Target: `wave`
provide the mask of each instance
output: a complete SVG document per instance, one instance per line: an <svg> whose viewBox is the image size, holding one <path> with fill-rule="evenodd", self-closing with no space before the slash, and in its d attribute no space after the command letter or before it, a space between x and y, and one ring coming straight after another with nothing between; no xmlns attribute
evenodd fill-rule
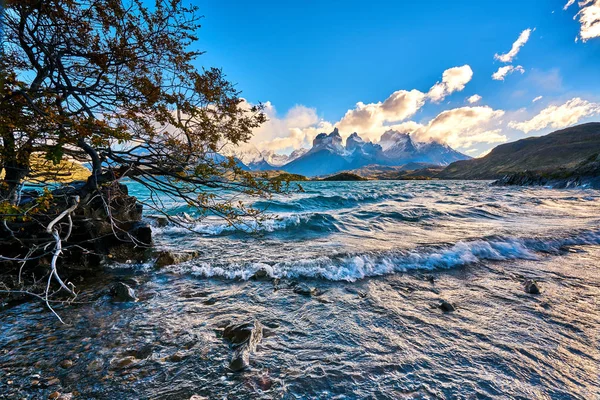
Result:
<svg viewBox="0 0 600 400"><path fill-rule="evenodd" d="M343 195L321 195L298 198L287 201L283 199L264 201L257 201L252 205L258 209L264 209L273 212L288 212L314 210L350 208L360 205L374 203L387 200L404 201L414 196L408 193L392 195L388 193L374 192L376 193L347 193Z"/></svg>
<svg viewBox="0 0 600 400"><path fill-rule="evenodd" d="M247 221L233 225L228 223L205 223L183 224L179 226L170 225L163 228L153 228L154 234L187 234L193 232L209 236L218 236L236 233L244 233L249 234L292 231L307 232L337 232L341 223L332 215L321 213L302 213L300 214L292 214L259 222L253 220Z"/></svg>
<svg viewBox="0 0 600 400"><path fill-rule="evenodd" d="M450 269L486 261L525 260L538 260L541 252L559 254L565 246L593 244L600 244L600 231L581 232L571 237L542 239L543 238L491 238L460 242L444 247L422 248L406 251L338 255L273 263L224 264L220 265L205 263L188 263L173 267L172 272L190 274L203 277L220 277L228 279L240 279L247 280L260 270L265 270L271 278L311 278L338 281L355 281L365 278L415 270L427 270Z"/></svg>

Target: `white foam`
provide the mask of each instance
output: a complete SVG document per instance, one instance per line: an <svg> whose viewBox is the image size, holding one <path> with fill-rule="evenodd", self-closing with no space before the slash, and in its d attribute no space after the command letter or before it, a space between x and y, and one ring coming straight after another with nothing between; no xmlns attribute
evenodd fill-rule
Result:
<svg viewBox="0 0 600 400"><path fill-rule="evenodd" d="M539 259L538 251L557 250L564 245L600 244L600 234L596 232L588 232L576 237L569 238L544 240L538 239L518 239L514 238L487 240L479 240L460 242L446 248L423 248L405 252L393 252L358 254L335 257L322 257L269 264L264 263L232 264L217 266L206 263L189 263L174 267L171 271L179 273L190 273L197 276L247 280L260 270L265 270L271 278L313 278L337 281L355 281L363 278L413 270L424 270L447 269L473 264L487 260L494 261L512 260L516 259L535 260Z"/></svg>

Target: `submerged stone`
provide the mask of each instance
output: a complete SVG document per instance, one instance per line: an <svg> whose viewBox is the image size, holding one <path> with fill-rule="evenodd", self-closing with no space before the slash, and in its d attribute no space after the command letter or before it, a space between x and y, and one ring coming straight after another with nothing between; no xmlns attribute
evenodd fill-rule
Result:
<svg viewBox="0 0 600 400"><path fill-rule="evenodd" d="M309 287L309 286L303 283L299 283L299 284L295 286L293 292L299 294L309 296L315 294L317 289L313 287Z"/></svg>
<svg viewBox="0 0 600 400"><path fill-rule="evenodd" d="M113 299L120 302L137 301L138 299L135 294L135 291L131 287L126 284L122 282L118 282L113 285L111 292L112 296L113 294Z"/></svg>
<svg viewBox="0 0 600 400"><path fill-rule="evenodd" d="M536 281L534 280L529 279L524 282L524 290L526 293L533 294L540 294L540 290L538 285Z"/></svg>
<svg viewBox="0 0 600 400"><path fill-rule="evenodd" d="M442 310L444 312L454 312L456 309L454 305L449 302L445 300L442 300L438 306L438 308Z"/></svg>

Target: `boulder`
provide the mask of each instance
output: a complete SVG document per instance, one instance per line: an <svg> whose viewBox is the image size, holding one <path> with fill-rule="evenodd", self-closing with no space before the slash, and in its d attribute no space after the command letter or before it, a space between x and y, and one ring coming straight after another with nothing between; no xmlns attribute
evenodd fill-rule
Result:
<svg viewBox="0 0 600 400"><path fill-rule="evenodd" d="M196 251L183 251L175 252L167 250L164 250L156 253L155 267L159 268L172 265L181 263L192 260L194 258L198 257L199 253Z"/></svg>
<svg viewBox="0 0 600 400"><path fill-rule="evenodd" d="M312 295L316 293L316 288L312 287L310 287L304 283L300 283L295 286L293 290L294 292L295 293L303 295L308 296Z"/></svg>
<svg viewBox="0 0 600 400"><path fill-rule="evenodd" d="M112 286L111 291L114 300L122 302L135 301L139 299L136 297L134 289L122 282L117 282Z"/></svg>
<svg viewBox="0 0 600 400"><path fill-rule="evenodd" d="M454 312L456 309L454 305L449 302L445 300L441 300L441 302L436 306L444 312Z"/></svg>
<svg viewBox="0 0 600 400"><path fill-rule="evenodd" d="M144 217L149 220L150 220L151 224L156 227L165 227L169 224L169 220L168 217L160 215L149 215Z"/></svg>
<svg viewBox="0 0 600 400"><path fill-rule="evenodd" d="M527 279L524 283L524 290L526 293L533 294L540 294L540 290L538 285L536 281L535 280Z"/></svg>
<svg viewBox="0 0 600 400"><path fill-rule="evenodd" d="M133 237L137 240L143 244L150 245L152 242L152 230L150 224L143 222L134 223L130 232Z"/></svg>
<svg viewBox="0 0 600 400"><path fill-rule="evenodd" d="M249 367L250 365L250 354L254 352L258 343L262 340L263 334L263 327L261 323L257 321L234 325L230 325L226 327L223 333L224 338L231 342L234 350L229 366L232 371L240 371Z"/></svg>

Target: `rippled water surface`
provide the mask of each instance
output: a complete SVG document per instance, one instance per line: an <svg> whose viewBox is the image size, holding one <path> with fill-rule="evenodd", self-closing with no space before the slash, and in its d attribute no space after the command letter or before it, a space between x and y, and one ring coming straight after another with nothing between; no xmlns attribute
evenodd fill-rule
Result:
<svg viewBox="0 0 600 400"><path fill-rule="evenodd" d="M155 228L156 246L176 250L198 250L198 258L156 271L148 265L112 265L99 281L81 283L82 299L94 301L57 308L69 325L63 326L39 303L23 303L0 312L0 398L46 398L53 390L74 394L74 398L123 399L187 399L194 394L214 398L259 398L310 399L314 398L431 399L515 398L522 399L594 399L600 396L600 195L599 191L491 187L488 182L308 182L303 192L255 204L278 216L264 224L232 227L210 217L192 226ZM265 337L251 358L252 369L234 374L226 368L232 352L220 334L230 322L258 320L265 326ZM105 286L116 279L132 283L141 299L135 304L112 303ZM522 283L529 278L539 281L541 295L525 294ZM312 296L297 295L292 289L297 282L317 289ZM444 299L456 305L457 311L446 314L434 306ZM187 209L164 198L166 208L174 215ZM267 271L268 279L248 279L258 270ZM133 363L124 367L117 362L129 356ZM134 186L130 190L140 198L146 195ZM63 360L72 361L73 366L60 367Z"/></svg>

